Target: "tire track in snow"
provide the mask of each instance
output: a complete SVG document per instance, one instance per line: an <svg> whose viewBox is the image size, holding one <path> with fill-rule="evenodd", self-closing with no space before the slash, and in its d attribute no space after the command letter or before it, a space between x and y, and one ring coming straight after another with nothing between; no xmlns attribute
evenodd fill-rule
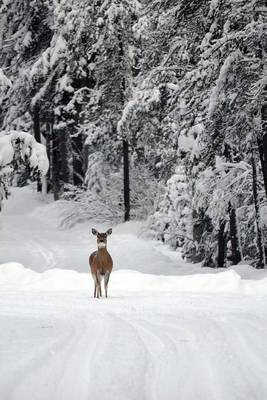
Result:
<svg viewBox="0 0 267 400"><path fill-rule="evenodd" d="M34 264L39 264L39 271L37 272L42 272L48 269L50 269L55 268L57 264L55 254L55 250L52 251L50 244L46 242L44 243L43 244L41 240L38 240L38 242L35 238L34 240L30 240L28 244L30 252L36 256L42 261L40 263L40 261Z"/></svg>
<svg viewBox="0 0 267 400"><path fill-rule="evenodd" d="M63 325L60 330L55 332L54 340L48 340L47 343L42 343L41 349L34 349L21 360L11 374L16 385L1 387L1 397L3 393L5 400L19 400L23 399L48 400L53 393L53 400L72 400L76 398L80 400L88 399L89 364L91 363L91 355L101 337L102 326L99 322L89 321L83 313L79 316L69 315L69 324L65 319ZM54 322L55 326L61 322L58 316ZM41 389L36 393L35 389L30 389L37 387ZM96 336L92 336L92 329Z"/></svg>
<svg viewBox="0 0 267 400"><path fill-rule="evenodd" d="M19 400L23 399L47 400L53 393L53 400L72 400L76 398L80 400L86 400L92 396L96 399L107 400L117 400L123 390L127 400L144 399L142 387L142 376L146 368L143 357L136 361L136 354L141 346L141 355L145 349L143 343L140 347L139 339L128 323L113 315L105 314L100 318L89 317L84 312L77 315L69 315L68 325L56 315L53 324L56 330L53 337L49 337L39 349L34 348L29 349L29 353L22 358L12 372L12 378L14 383L1 388L1 395L4 395L5 400ZM129 367L134 375L128 375ZM36 393L36 386L41 390ZM133 385L139 388L133 390ZM107 392L106 387L111 387Z"/></svg>
<svg viewBox="0 0 267 400"><path fill-rule="evenodd" d="M89 385L90 387L91 366L94 353L96 352L101 338L101 333L104 328L104 321L92 317L89 319L88 315L83 314L80 321L77 321L76 329L78 328L77 334L68 348L65 354L65 360L63 361L64 369L58 382L57 385L54 396L55 400L60 400L64 397L64 400L74 400L72 399L86 400L90 398Z"/></svg>
<svg viewBox="0 0 267 400"><path fill-rule="evenodd" d="M169 332L170 323L163 326L162 324L150 322L147 320L135 320L130 324L132 324L142 339L149 352L150 356L147 374L146 377L146 388L147 398L154 400L162 400L166 399L171 400L177 400L183 383L180 376L175 372L179 370L179 353L176 347L176 341L180 340L183 346L188 342L195 343L192 337L192 333L190 333L190 339L184 337L185 332L182 333L182 338L179 329L177 337L173 337Z"/></svg>
<svg viewBox="0 0 267 400"><path fill-rule="evenodd" d="M28 350L26 354L19 354L20 357L15 364L13 363L7 368L6 366L1 375L3 382L1 385L1 395L6 400L18 400L32 398L47 400L42 397L42 383L45 382L45 374L40 378L37 386L40 387L40 393L31 392L32 387L36 389L36 381L42 369L47 369L47 365L52 361L53 364L54 349L63 348L69 345L74 332L68 327L67 331L61 330L59 335L49 339L45 338L38 346L32 346L31 343L27 343ZM30 340L32 340L32 332L44 322L36 317L35 326L29 328ZM12 376L13 383L8 384L8 379L4 376ZM60 321L53 319L52 329ZM54 384L51 382L53 375L49 377L49 378L51 387Z"/></svg>
<svg viewBox="0 0 267 400"><path fill-rule="evenodd" d="M245 400L249 399L262 400L266 391L265 361L267 357L267 349L262 347L264 342L254 343L254 333L258 336L264 334L261 326L262 320L252 312L235 313L228 311L223 314L221 308L217 313L212 312L209 304L205 310L201 303L201 313L197 308L199 300L187 295L191 307L180 306L170 310L169 298L161 299L160 310L151 308L151 299L143 299L138 308L133 306L133 302L123 298L110 301L71 297L48 297L39 298L39 293L26 293L17 299L18 305L11 301L4 306L7 314L1 316L1 323L6 327L5 321L11 318L10 327L16 326L15 347L18 360L6 363L0 372L0 378L3 382L0 394L6 400L46 400L50 398L54 400L87 400L91 398L102 400L178 400ZM25 350L20 353L20 342ZM12 313L8 314L8 304ZM23 299L26 300L23 312ZM27 345L23 343L27 338Z"/></svg>
<svg viewBox="0 0 267 400"><path fill-rule="evenodd" d="M224 360L228 360L228 366L229 374L232 378L231 385L231 390L236 393L236 398L244 399L250 398L254 400L260 400L265 398L266 390L266 382L267 366L266 362L267 356L267 351L266 344L254 338L266 335L262 326L263 320L255 315L246 314L246 318L239 315L236 323L234 317L230 317L227 324L220 322L220 326L224 339ZM235 400L235 397L229 392L229 399Z"/></svg>
<svg viewBox="0 0 267 400"><path fill-rule="evenodd" d="M92 357L90 376L89 394L91 398L105 400L117 400L123 398L129 400L143 400L147 399L144 389L145 378L148 362L147 350L136 331L128 321L117 314L111 313L105 315L105 325L97 347Z"/></svg>
<svg viewBox="0 0 267 400"><path fill-rule="evenodd" d="M180 320L172 316L172 322L166 320L159 324L147 320L131 321L131 324L136 330L144 342L150 354L150 361L147 376L148 399L155 400L197 399L202 400L210 399L215 400L246 400L251 397L255 400L263 399L266 391L266 367L267 349L261 348L255 352L255 345L252 346L255 330L255 326L250 330L252 342L248 343L245 337L241 338L243 330L248 329L247 318L244 318L244 326L241 326L232 319L222 324L212 318L202 318L198 320L190 315L185 319ZM247 376L248 368L251 372L249 380ZM265 357L259 356L265 353Z"/></svg>

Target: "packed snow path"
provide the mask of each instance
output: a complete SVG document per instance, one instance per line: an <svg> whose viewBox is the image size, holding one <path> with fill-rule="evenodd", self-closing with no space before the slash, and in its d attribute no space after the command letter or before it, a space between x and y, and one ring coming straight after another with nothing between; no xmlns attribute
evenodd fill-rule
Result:
<svg viewBox="0 0 267 400"><path fill-rule="evenodd" d="M13 189L13 196L5 203L2 216L0 236L1 246L0 263L11 261L16 261L36 271L41 272L53 268L69 269L84 272L88 272L88 257L91 252L96 249L96 238L90 233L94 223L87 222L70 229L60 229L58 216L64 209L65 203L42 204L34 194L27 188ZM177 262L170 259L171 255L167 256L163 254L164 247L156 243L144 241L136 237L140 227L139 223L128 223L114 228L112 236L108 238L108 247L114 260L114 269L131 269L154 274L175 274L177 270ZM99 229L107 229L110 225L100 226L96 224ZM158 248L162 248L162 253Z"/></svg>
<svg viewBox="0 0 267 400"><path fill-rule="evenodd" d="M206 400L261 400L267 398L267 348L266 344L267 322L267 284L265 271L255 271L247 267L215 274L203 269L202 274L192 275L198 267L183 264L176 254L171 254L165 247L136 237L137 226L133 224L116 227L109 241L109 248L116 261L116 268L111 277L109 299L92 299L92 283L88 272L87 255L95 246L94 239L90 238L88 223L67 231L58 229L57 219L58 211L53 205L40 205L28 190L18 190L4 212L0 234L1 262L0 273L0 399L7 400ZM186 267L191 275L185 276ZM26 268L14 262L23 263Z"/></svg>

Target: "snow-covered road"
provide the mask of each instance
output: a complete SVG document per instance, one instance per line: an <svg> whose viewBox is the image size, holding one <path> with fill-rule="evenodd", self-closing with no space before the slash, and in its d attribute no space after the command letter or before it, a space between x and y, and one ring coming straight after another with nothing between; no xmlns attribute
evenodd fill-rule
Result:
<svg viewBox="0 0 267 400"><path fill-rule="evenodd" d="M42 204L34 194L28 188L14 189L12 197L6 202L0 222L0 240L2 251L0 255L0 263L15 261L21 263L31 269L41 272L51 268L59 268L75 270L81 272L88 272L88 255L96 249L96 238L90 233L94 224L87 222L77 225L71 229L60 229L59 224L59 214L66 209L66 203L60 203ZM169 256L164 254L165 247L155 242L148 242L136 237L141 227L140 223L120 224L113 229L114 234L109 239L108 246L113 257L115 269L132 269L147 273L172 275L177 273L177 264L176 259L172 260L172 253L168 252ZM101 229L107 229L110 225L95 225Z"/></svg>
<svg viewBox="0 0 267 400"><path fill-rule="evenodd" d="M154 296L139 297L122 295L101 301L90 299L86 290L76 293L5 293L0 302L1 312L1 357L0 378L1 398L7 400L50 400L87 400L93 398L97 400L180 399L264 400L267 392L266 371L267 350L266 341L267 313L261 300L229 295L225 296L186 294L168 297Z"/></svg>
<svg viewBox="0 0 267 400"><path fill-rule="evenodd" d="M0 279L0 400L223 400L262 400L267 398L267 280L265 271L255 271L248 267L237 267L233 270L216 273L183 263L178 255L158 244L137 237L138 224L116 226L108 244L115 261L116 271L112 272L109 299L92 299L92 283L88 272L87 255L95 246L94 240L89 234L87 223L66 231L58 229L58 209L52 205L41 205L28 190L17 190L4 213L0 233L1 258Z"/></svg>

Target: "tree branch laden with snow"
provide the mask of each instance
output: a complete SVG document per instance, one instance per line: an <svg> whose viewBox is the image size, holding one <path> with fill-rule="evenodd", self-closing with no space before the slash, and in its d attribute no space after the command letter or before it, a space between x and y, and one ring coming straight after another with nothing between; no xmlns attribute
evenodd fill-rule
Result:
<svg viewBox="0 0 267 400"><path fill-rule="evenodd" d="M48 171L49 165L45 146L37 142L33 136L29 133L21 131L14 131L4 131L0 132L0 188L1 192L0 197L0 204L3 198L8 196L8 185L11 183L14 173L21 173L21 168L22 166L27 169L28 178L35 180L45 175Z"/></svg>

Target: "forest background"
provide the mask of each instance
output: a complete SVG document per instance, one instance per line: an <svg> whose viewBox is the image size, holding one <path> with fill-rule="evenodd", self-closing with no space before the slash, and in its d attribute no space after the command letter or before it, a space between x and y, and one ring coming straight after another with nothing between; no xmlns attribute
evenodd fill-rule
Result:
<svg viewBox="0 0 267 400"><path fill-rule="evenodd" d="M29 161L22 153L23 135L13 143L14 157L8 165L0 161L0 184L2 197L8 197L10 184L24 186L30 176L37 180L37 191L52 193L55 200L64 199L73 203L61 223L66 227L93 218L114 223L131 219L145 220L145 234L180 249L185 259L211 267L224 267L244 260L258 268L266 266L267 244L267 133L266 46L266 2L257 0L150 0L61 0L0 0L0 127L3 136L14 131L32 133L36 141L46 146L49 162L49 169L46 177L28 167Z"/></svg>

